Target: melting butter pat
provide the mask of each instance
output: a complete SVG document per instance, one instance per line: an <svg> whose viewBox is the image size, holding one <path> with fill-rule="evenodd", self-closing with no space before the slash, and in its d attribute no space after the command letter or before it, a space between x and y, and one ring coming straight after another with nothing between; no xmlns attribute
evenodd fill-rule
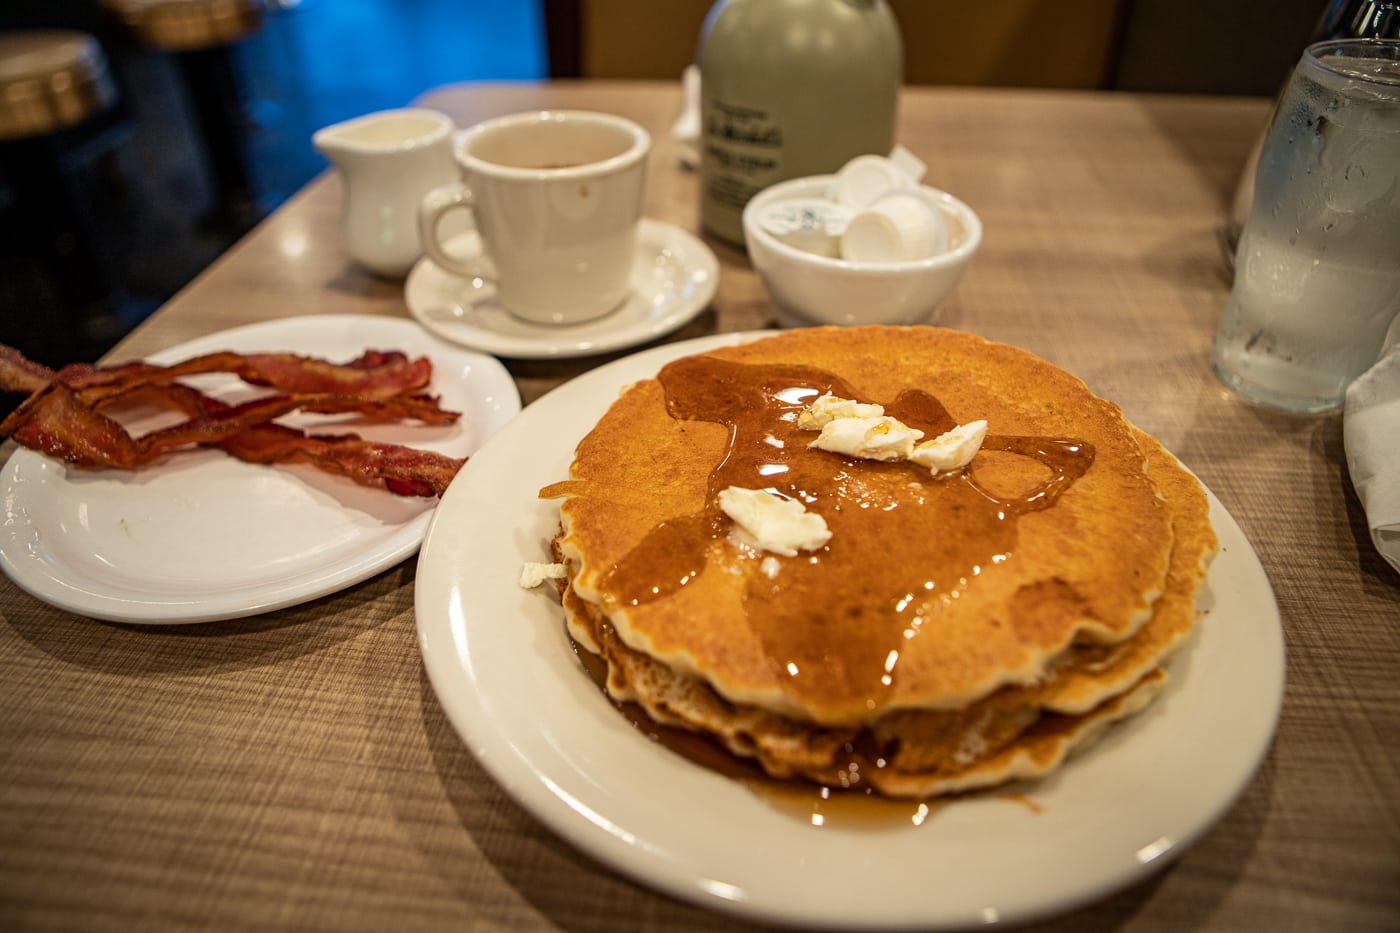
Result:
<svg viewBox="0 0 1400 933"><path fill-rule="evenodd" d="M985 438L988 422L980 420L958 426L930 440L921 442L924 433L884 414L884 407L824 394L813 401L798 417L799 428L821 432L808 446L852 457L885 461L907 460L928 469L936 475L961 469L974 458Z"/></svg>
<svg viewBox="0 0 1400 933"><path fill-rule="evenodd" d="M527 562L522 567L518 582L520 587L527 589L535 588L550 580L561 579L567 575L566 567L561 563L549 563Z"/></svg>
<svg viewBox="0 0 1400 933"><path fill-rule="evenodd" d="M820 430L828 424L837 419L881 417L885 414L882 405L862 403L826 393L813 400L798 416L798 427L805 430Z"/></svg>
<svg viewBox="0 0 1400 933"><path fill-rule="evenodd" d="M954 428L928 441L916 445L908 459L914 463L927 468L936 474L960 469L970 463L980 448L986 434L987 424L986 420L977 420Z"/></svg>
<svg viewBox="0 0 1400 933"><path fill-rule="evenodd" d="M815 551L830 541L831 533L820 515L808 512L800 502L764 491L731 486L719 492L717 500L721 510L735 522L734 534L739 540L755 548L790 557L801 551Z"/></svg>
<svg viewBox="0 0 1400 933"><path fill-rule="evenodd" d="M923 432L909 427L893 417L881 415L877 417L838 417L822 427L819 435L809 446L849 456L883 461L906 460L911 457L915 444L923 436Z"/></svg>

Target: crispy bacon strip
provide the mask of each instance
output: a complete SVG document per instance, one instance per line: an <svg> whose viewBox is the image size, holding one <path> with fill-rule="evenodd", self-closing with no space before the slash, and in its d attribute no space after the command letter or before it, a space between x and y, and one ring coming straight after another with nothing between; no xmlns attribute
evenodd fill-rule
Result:
<svg viewBox="0 0 1400 933"><path fill-rule="evenodd" d="M0 344L0 389L32 393L0 426L0 438L10 436L24 445L79 466L134 468L167 452L194 445L219 447L237 458L256 463L307 463L365 485L382 487L401 495L439 496L464 461L435 453L365 440L355 435L308 435L297 429L271 423L273 419L297 410L325 413L353 413L376 419L412 418L430 424L451 423L460 415L441 408L435 395L411 394L429 383L432 365L424 358L412 362L398 352L370 351L349 364L339 365L290 354L211 354L165 368L137 362L103 369L78 363L56 373ZM281 389L327 387L335 391L277 394L230 406L173 379L202 372L231 372L251 383ZM133 403L181 412L184 422L134 438L103 410Z"/></svg>
<svg viewBox="0 0 1400 933"><path fill-rule="evenodd" d="M415 392L427 386L431 377L431 362L426 358L411 360L397 351L369 351L347 364L334 364L315 358L285 353L242 354L224 351L196 357L164 367L138 363L64 373L65 380L94 398L125 391L133 385L169 383L183 377L212 373L230 373L253 385L271 388L285 394L308 395L348 395L370 400L381 400Z"/></svg>
<svg viewBox="0 0 1400 933"><path fill-rule="evenodd" d="M353 413L368 421L394 421L410 419L429 425L454 424L460 417L460 413L441 408L439 397L424 394L372 400L337 395L327 396L272 396L263 398L264 403L276 399L293 399L298 403L283 411L274 412L269 406L269 417L277 417L294 409L310 413L333 414ZM100 411L121 406L145 406L178 410L188 415L209 414L227 407L195 389L178 383L163 384L137 384L126 387L121 392L103 393L93 400L86 390L78 390L78 398ZM204 403L188 405L176 404L174 400L187 392L202 399Z"/></svg>
<svg viewBox="0 0 1400 933"><path fill-rule="evenodd" d="M145 407L179 412L191 417L216 414L230 407L225 403L215 399L194 388L178 383L164 385L134 385L120 394L107 396L90 404L97 411L123 407Z"/></svg>
<svg viewBox="0 0 1400 933"><path fill-rule="evenodd" d="M13 348L0 344L0 391L11 393L20 393L31 394L44 388L55 376L54 371L38 363L29 360Z"/></svg>
<svg viewBox="0 0 1400 933"><path fill-rule="evenodd" d="M442 409L436 396L421 395L403 396L377 400L370 400L340 395L320 396L294 396L303 402L298 407L301 411L314 413L331 414L353 413L368 421L395 421L409 419L432 425L453 423L460 418L460 413Z"/></svg>
<svg viewBox="0 0 1400 933"><path fill-rule="evenodd" d="M140 447L120 424L81 402L72 388L55 380L29 397L0 425L0 437L10 436L18 443L52 457L81 466L133 468L145 461Z"/></svg>
<svg viewBox="0 0 1400 933"><path fill-rule="evenodd" d="M322 411L335 411L337 402L343 403L341 410L353 410L356 400L340 396L302 398L298 396L269 396L233 406L226 406L214 413L196 416L173 426L151 432L141 437L138 443L154 455L169 450L193 444L206 445L218 444L242 431L271 422L277 418L300 409L307 403L319 404Z"/></svg>
<svg viewBox="0 0 1400 933"><path fill-rule="evenodd" d="M281 425L265 424L239 432L220 443L219 447L241 460L258 463L308 463L324 471L345 476L362 485L380 485L397 494L408 496L440 496L465 461L444 456L435 452L367 441L355 435L307 435Z"/></svg>

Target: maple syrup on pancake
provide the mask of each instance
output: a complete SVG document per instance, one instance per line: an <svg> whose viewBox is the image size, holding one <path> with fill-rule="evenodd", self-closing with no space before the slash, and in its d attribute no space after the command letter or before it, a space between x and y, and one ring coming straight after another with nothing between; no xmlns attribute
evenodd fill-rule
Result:
<svg viewBox="0 0 1400 933"><path fill-rule="evenodd" d="M1071 439L987 434L981 450L1027 458L1038 464L1038 482L1011 495L979 483L976 466L937 478L916 464L855 459L807 447L816 434L798 427L798 414L822 393L865 401L838 376L804 365L748 364L699 355L672 362L659 373L669 414L675 419L718 423L728 429L728 445L708 478L707 504L701 512L660 523L599 581L606 603L625 608L664 598L706 570L707 555L730 525L717 503L718 493L729 486L766 490L795 500L823 516L833 536L821 550L784 559L778 573L752 572L745 577L745 616L785 689L804 708L829 708L831 696L843 698L845 714L869 716L883 707L895 681L901 649L981 575L1014 558L1018 517L1048 507L1092 465L1093 446ZM912 388L884 405L886 413L933 438L959 423L934 395Z"/></svg>

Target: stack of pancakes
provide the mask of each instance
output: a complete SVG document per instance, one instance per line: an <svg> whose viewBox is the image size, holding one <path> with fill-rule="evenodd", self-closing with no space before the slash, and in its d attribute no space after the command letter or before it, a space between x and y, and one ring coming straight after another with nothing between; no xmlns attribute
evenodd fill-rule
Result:
<svg viewBox="0 0 1400 933"><path fill-rule="evenodd" d="M628 387L577 448L569 478L544 489L541 497L563 500L555 555L566 567L562 602L572 639L607 662L607 689L618 702L636 702L655 722L710 735L735 755L756 760L770 775L923 798L1047 773L1113 723L1146 707L1164 683L1163 663L1197 623L1196 595L1216 547L1202 488L1161 446L1073 377L1029 353L944 328L808 328L675 361L653 378ZM814 435L798 426L800 412L821 393L873 404L930 438L974 419L988 422L986 440L966 468L939 475L908 462L881 462L808 447ZM832 536L823 546L788 557L755 546L716 505L719 493L729 487L768 490L822 516Z"/></svg>

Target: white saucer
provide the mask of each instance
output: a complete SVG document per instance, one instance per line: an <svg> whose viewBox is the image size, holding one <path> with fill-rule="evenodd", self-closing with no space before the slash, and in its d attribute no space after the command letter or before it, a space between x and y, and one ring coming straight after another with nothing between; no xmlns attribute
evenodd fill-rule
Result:
<svg viewBox="0 0 1400 933"><path fill-rule="evenodd" d="M700 313L712 299L718 286L719 268L715 254L695 236L671 224L644 218L640 225L631 296L624 305L602 317L581 324L559 326L530 323L512 315L498 302L493 284L479 279L469 280L449 273L425 257L417 263L406 279L405 299L412 316L429 331L447 340L500 356L531 359L580 357L641 344L674 331ZM478 234L468 231L443 244L451 254L470 258L481 253Z"/></svg>

